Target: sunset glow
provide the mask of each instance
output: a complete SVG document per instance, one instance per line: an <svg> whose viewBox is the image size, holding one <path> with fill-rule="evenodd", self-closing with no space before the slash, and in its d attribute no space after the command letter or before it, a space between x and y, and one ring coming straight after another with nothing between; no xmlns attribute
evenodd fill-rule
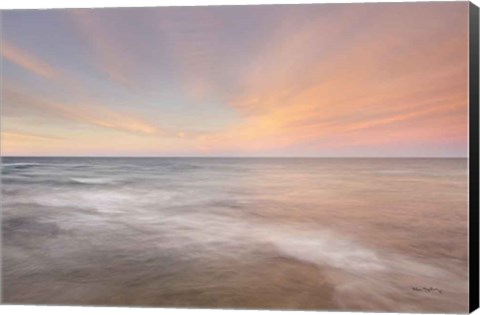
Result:
<svg viewBox="0 0 480 315"><path fill-rule="evenodd" d="M2 12L2 47L3 69L1 123L1 155L158 156L414 156L467 156L467 131L468 2L454 3L361 4L195 7L177 7L105 9L23 10Z"/></svg>

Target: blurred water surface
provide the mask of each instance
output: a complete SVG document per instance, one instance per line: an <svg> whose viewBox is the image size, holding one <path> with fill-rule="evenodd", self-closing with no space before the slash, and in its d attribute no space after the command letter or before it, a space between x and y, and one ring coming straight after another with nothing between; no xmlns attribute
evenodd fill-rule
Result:
<svg viewBox="0 0 480 315"><path fill-rule="evenodd" d="M466 312L468 296L467 218L468 172L466 159L401 159L233 158L17 158L2 158L3 303L40 304L68 304L243 308L450 312Z"/></svg>

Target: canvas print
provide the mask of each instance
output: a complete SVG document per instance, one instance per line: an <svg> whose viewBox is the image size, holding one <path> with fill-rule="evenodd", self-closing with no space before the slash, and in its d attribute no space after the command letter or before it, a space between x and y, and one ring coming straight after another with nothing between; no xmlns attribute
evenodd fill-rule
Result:
<svg viewBox="0 0 480 315"><path fill-rule="evenodd" d="M468 70L469 2L429 2L421 3L325 4L28 10L2 10L1 154L2 158L2 303L13 304L183 307L196 308L419 312L459 313L468 311Z"/></svg>

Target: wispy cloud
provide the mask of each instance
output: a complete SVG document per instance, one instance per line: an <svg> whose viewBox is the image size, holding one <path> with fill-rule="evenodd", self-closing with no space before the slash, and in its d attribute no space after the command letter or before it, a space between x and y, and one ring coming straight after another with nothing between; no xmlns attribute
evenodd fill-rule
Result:
<svg viewBox="0 0 480 315"><path fill-rule="evenodd" d="M134 68L131 57L127 55L126 50L129 48L114 40L115 36L110 33L100 18L93 9L77 9L69 11L72 19L80 32L91 46L97 58L95 62L98 68L104 73L108 75L110 79L126 87L132 87L132 82L131 73Z"/></svg>
<svg viewBox="0 0 480 315"><path fill-rule="evenodd" d="M278 32L266 45L263 53L254 58L244 78L246 88L229 103L245 117L243 122L222 133L202 136L203 146L216 150L265 150L297 147L303 143L307 147L324 151L336 148L324 139L335 139L342 135L352 143L366 142L363 137L372 135L362 130L372 130L378 134L374 137L378 146L387 145L392 141L387 135L389 130L398 130L408 136L412 144L419 139L415 134L430 136L422 139L427 143L437 139L455 139L460 142L466 138L466 121L467 117L466 90L467 57L466 26L461 21L465 13L461 6L443 6L433 10L427 5L409 13L408 21L404 21L403 7L370 7L373 9L339 12L331 16L342 22L320 17L293 27L291 20L279 25ZM449 121L453 114L460 118L452 125Z"/></svg>
<svg viewBox="0 0 480 315"><path fill-rule="evenodd" d="M31 154L31 149L40 150L47 152L56 146L64 146L69 143L67 139L60 137L40 134L38 133L33 134L29 133L5 130L0 131L1 144L0 148L2 154L17 155Z"/></svg>
<svg viewBox="0 0 480 315"><path fill-rule="evenodd" d="M467 146L467 26L468 5L464 3L405 4L319 5L242 7L241 11L225 8L158 8L150 10L65 10L66 18L57 19L68 26L56 36L75 48L74 58L64 55L66 50L57 51L64 62L73 62L67 73L42 60L46 50L43 46L28 52L14 46L7 40L3 50L4 58L41 77L59 83L41 92L27 80L13 76L24 87L4 89L5 101L1 114L10 122L19 121L25 126L31 121L63 126L58 129L68 131L69 126L83 125L82 130L91 139L98 133L96 152L106 147L117 153L112 144L121 146L126 136L131 149L157 153L251 154L278 153L324 155L364 153L368 150L388 155L413 154L421 147L432 154L465 154ZM72 82L68 87L76 87L75 94L56 87L66 87L65 82ZM100 73L119 84L105 84ZM87 142L81 148L87 151L94 144ZM11 71L19 71L18 67L9 67ZM441 152L442 145L450 149Z"/></svg>
<svg viewBox="0 0 480 315"><path fill-rule="evenodd" d="M5 40L2 40L1 49L3 57L7 60L14 63L19 66L38 75L48 79L60 79L63 75L62 71L48 64L33 54L24 50Z"/></svg>
<svg viewBox="0 0 480 315"><path fill-rule="evenodd" d="M20 111L23 116L28 116L28 112L41 116L46 116L60 118L69 121L121 131L131 133L145 135L166 135L165 131L133 113L116 110L111 110L104 106L96 104L66 104L49 100L44 98L30 96L16 90L15 89L4 89L4 100L7 108L11 108L10 112Z"/></svg>
<svg viewBox="0 0 480 315"><path fill-rule="evenodd" d="M214 13L203 8L178 8L165 12L159 11L158 18L158 30L164 39L165 43L162 43L169 52L173 63L177 65L178 74L181 78L182 87L187 95L194 101L203 100L216 96L220 93L216 83L215 73L218 66L217 62L220 57L216 50L219 46L220 34L223 26L219 18Z"/></svg>
<svg viewBox="0 0 480 315"><path fill-rule="evenodd" d="M25 140L30 141L28 140L37 141L65 141L66 139L61 137L45 135L36 134L32 134L20 132L10 131L3 131L2 129L1 134L5 139L10 139L15 141L18 140L22 141Z"/></svg>

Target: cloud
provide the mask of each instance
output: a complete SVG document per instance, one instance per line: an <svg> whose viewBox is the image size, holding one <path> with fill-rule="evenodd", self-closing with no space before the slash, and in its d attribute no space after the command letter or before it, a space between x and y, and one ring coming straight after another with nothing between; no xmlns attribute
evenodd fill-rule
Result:
<svg viewBox="0 0 480 315"><path fill-rule="evenodd" d="M69 89L70 93L83 94L87 91L83 84L82 84L73 76L72 76L67 72L51 65L32 52L19 47L4 39L2 39L1 50L3 57L7 60L45 79L49 80L49 82L62 86L61 89Z"/></svg>
<svg viewBox="0 0 480 315"><path fill-rule="evenodd" d="M28 117L54 123L61 119L68 126L76 123L129 133L131 146L143 150L150 147L167 150L167 143L172 152L204 152L208 154L260 154L264 152L289 152L333 155L342 148L365 153L365 148L394 155L415 150L421 146L466 148L467 130L467 114L468 26L465 19L469 7L466 3L417 4L316 5L242 8L241 17L236 17L230 9L194 8L161 8L154 12L130 11L77 10L67 12L85 39L92 53L94 66L120 85L107 90L97 80L97 70L82 77L91 84L75 95L78 100L101 95L105 101L54 101L54 92L46 98L32 97L23 89L5 89L6 103L2 110L3 116L13 120ZM65 75L29 53L6 47L5 58L43 77L65 82ZM150 118L131 111L112 110L119 95L137 103L139 112L149 113ZM161 129L152 119L163 119L159 108L173 120L167 124L179 130ZM211 128L203 119L223 121ZM124 87L140 86L141 80L144 85L133 93ZM110 132L98 132L103 134L105 143L109 142ZM136 25L128 27L126 16L130 16ZM123 134L114 144L122 145ZM159 138L166 142L149 142ZM142 72L142 79L133 74ZM122 98L123 107L128 102Z"/></svg>
<svg viewBox="0 0 480 315"><path fill-rule="evenodd" d="M319 16L298 24L296 19L286 20L279 25L262 52L253 59L242 80L245 88L232 95L230 103L244 118L242 122L219 134L201 136L202 147L208 147L212 150L231 150L250 151L282 149L304 145L321 151L334 150L335 144L324 139L336 139L342 135L353 144L365 143L373 133L363 131L370 130L375 133L376 144L380 147L390 145L389 130L395 130L397 139L404 133L413 145L419 138L414 134L427 135L422 138L425 143L455 139L460 143L467 137L466 128L460 128L467 125L467 27L462 18L466 16L466 6L456 4L433 6L419 4L414 9L410 6L368 6L360 11L358 7L341 10L330 16ZM448 122L452 114L458 117L453 125ZM408 9L408 19L401 13Z"/></svg>
<svg viewBox="0 0 480 315"><path fill-rule="evenodd" d="M29 52L25 51L11 43L2 39L2 45L1 49L3 57L8 60L25 69L45 78L50 79L60 79L63 75L62 71L48 64L36 56Z"/></svg>
<svg viewBox="0 0 480 315"><path fill-rule="evenodd" d="M34 134L14 131L2 130L0 134L1 148L0 146L2 155L31 155L32 149L38 150L46 152L56 147L60 144L64 143L66 139L61 137L46 135L36 133Z"/></svg>
<svg viewBox="0 0 480 315"><path fill-rule="evenodd" d="M178 73L182 87L186 94L194 101L202 101L217 96L221 92L218 88L215 76L216 69L219 67L218 62L221 57L219 53L221 31L223 26L218 15L213 14L213 12L204 8L167 8L169 9L159 10L157 16L158 30L161 35L162 45L168 50L173 63L177 66Z"/></svg>
<svg viewBox="0 0 480 315"><path fill-rule="evenodd" d="M131 112L123 112L119 110L111 110L104 106L96 104L66 104L49 100L44 98L30 96L16 90L9 88L4 88L4 101L10 116L14 116L18 114L24 117L30 114L37 117L44 117L55 118L78 123L101 127L114 130L142 135L166 135L167 133L160 128Z"/></svg>
<svg viewBox="0 0 480 315"><path fill-rule="evenodd" d="M1 135L6 139L16 141L24 141L22 140L31 141L29 140L36 141L62 141L66 140L66 139L62 137L33 134L19 132L3 131L2 129Z"/></svg>
<svg viewBox="0 0 480 315"><path fill-rule="evenodd" d="M134 67L132 59L126 52L127 48L115 40L115 34L111 34L101 18L97 14L93 9L76 9L69 11L70 16L80 32L91 46L98 59L96 62L101 72L106 73L110 79L126 87L131 87L133 83L131 78Z"/></svg>

